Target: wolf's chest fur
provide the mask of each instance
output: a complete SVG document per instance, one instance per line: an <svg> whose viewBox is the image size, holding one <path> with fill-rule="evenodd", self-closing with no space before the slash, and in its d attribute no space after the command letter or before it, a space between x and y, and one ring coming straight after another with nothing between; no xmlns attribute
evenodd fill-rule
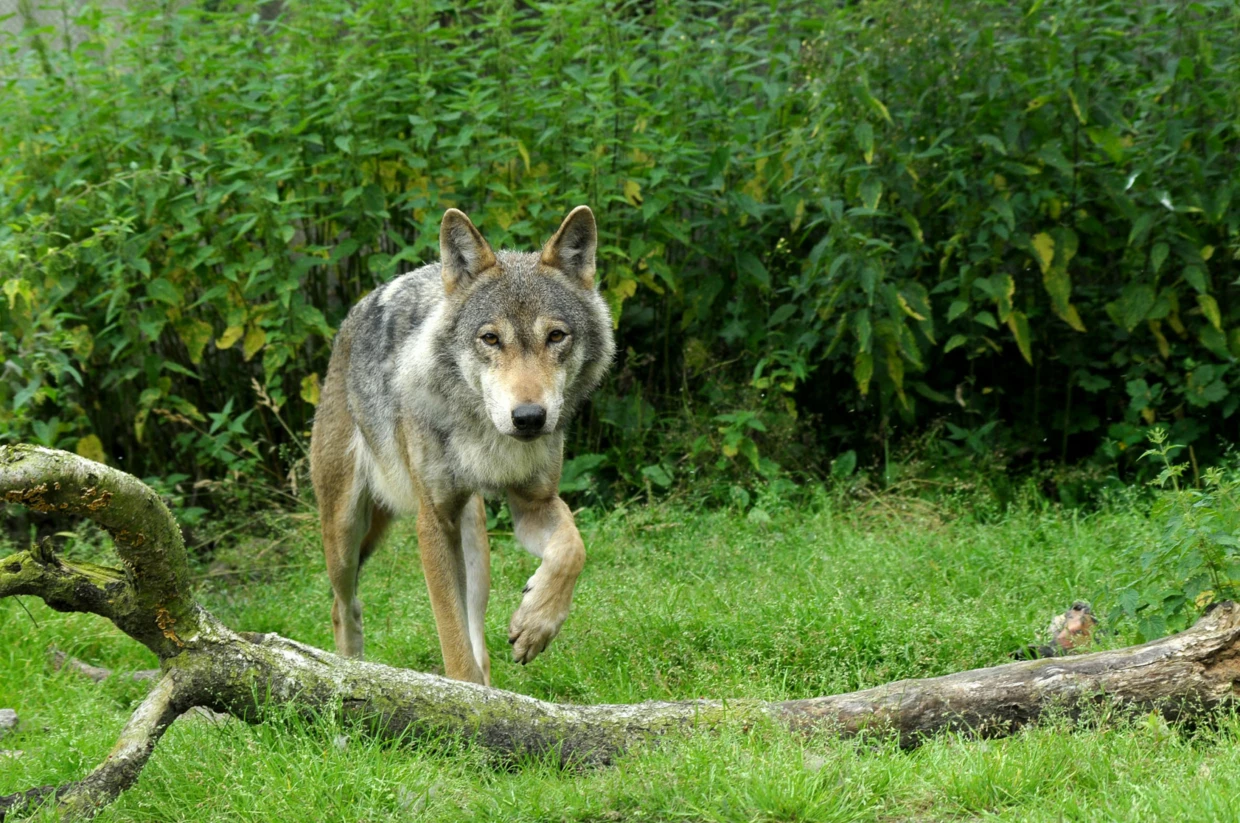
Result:
<svg viewBox="0 0 1240 823"><path fill-rule="evenodd" d="M421 480L434 486L478 491L488 495L497 494L509 487L523 484L549 471L560 455L562 440L558 434L525 444L491 432L455 431L428 435L413 422L404 419L391 426L381 424L369 437L358 428L352 443L356 469L376 498L395 515L415 514L418 507L410 465L419 465Z"/></svg>

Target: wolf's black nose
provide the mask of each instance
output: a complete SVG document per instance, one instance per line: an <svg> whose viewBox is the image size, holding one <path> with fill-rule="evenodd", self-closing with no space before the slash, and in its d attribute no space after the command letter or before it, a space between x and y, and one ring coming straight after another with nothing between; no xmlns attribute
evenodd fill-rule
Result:
<svg viewBox="0 0 1240 823"><path fill-rule="evenodd" d="M512 414L513 423L516 429L521 432L535 432L542 428L546 420L546 410L541 406L534 404L523 404L513 409Z"/></svg>

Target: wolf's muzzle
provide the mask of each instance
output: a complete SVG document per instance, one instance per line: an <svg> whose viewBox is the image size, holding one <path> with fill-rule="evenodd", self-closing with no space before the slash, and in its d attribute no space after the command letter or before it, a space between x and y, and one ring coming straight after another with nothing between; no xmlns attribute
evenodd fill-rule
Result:
<svg viewBox="0 0 1240 823"><path fill-rule="evenodd" d="M546 409L536 404L522 404L512 410L512 422L519 435L531 436L540 433L546 421Z"/></svg>

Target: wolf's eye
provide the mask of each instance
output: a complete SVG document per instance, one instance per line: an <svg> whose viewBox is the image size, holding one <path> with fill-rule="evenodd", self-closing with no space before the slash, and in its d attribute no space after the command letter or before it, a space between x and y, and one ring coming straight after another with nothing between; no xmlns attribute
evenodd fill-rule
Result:
<svg viewBox="0 0 1240 823"><path fill-rule="evenodd" d="M497 346L499 343L499 337L494 333L489 332L481 335L480 339L489 346Z"/></svg>
<svg viewBox="0 0 1240 823"><path fill-rule="evenodd" d="M566 333L561 330L557 329L550 332L548 336L548 342L553 343L560 343L565 339Z"/></svg>

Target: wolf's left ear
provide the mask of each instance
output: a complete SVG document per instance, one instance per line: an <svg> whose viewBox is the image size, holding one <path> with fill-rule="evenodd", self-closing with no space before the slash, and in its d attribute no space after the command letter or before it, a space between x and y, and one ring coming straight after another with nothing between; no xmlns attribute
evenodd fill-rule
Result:
<svg viewBox="0 0 1240 823"><path fill-rule="evenodd" d="M589 207L582 205L572 210L542 250L540 261L543 265L557 269L586 288L593 288L595 284L597 232L594 216Z"/></svg>
<svg viewBox="0 0 1240 823"><path fill-rule="evenodd" d="M440 236L442 275L445 291L450 294L456 287L467 283L479 274L495 265L497 260L490 246L467 216L456 208L449 208L445 213L441 223Z"/></svg>

